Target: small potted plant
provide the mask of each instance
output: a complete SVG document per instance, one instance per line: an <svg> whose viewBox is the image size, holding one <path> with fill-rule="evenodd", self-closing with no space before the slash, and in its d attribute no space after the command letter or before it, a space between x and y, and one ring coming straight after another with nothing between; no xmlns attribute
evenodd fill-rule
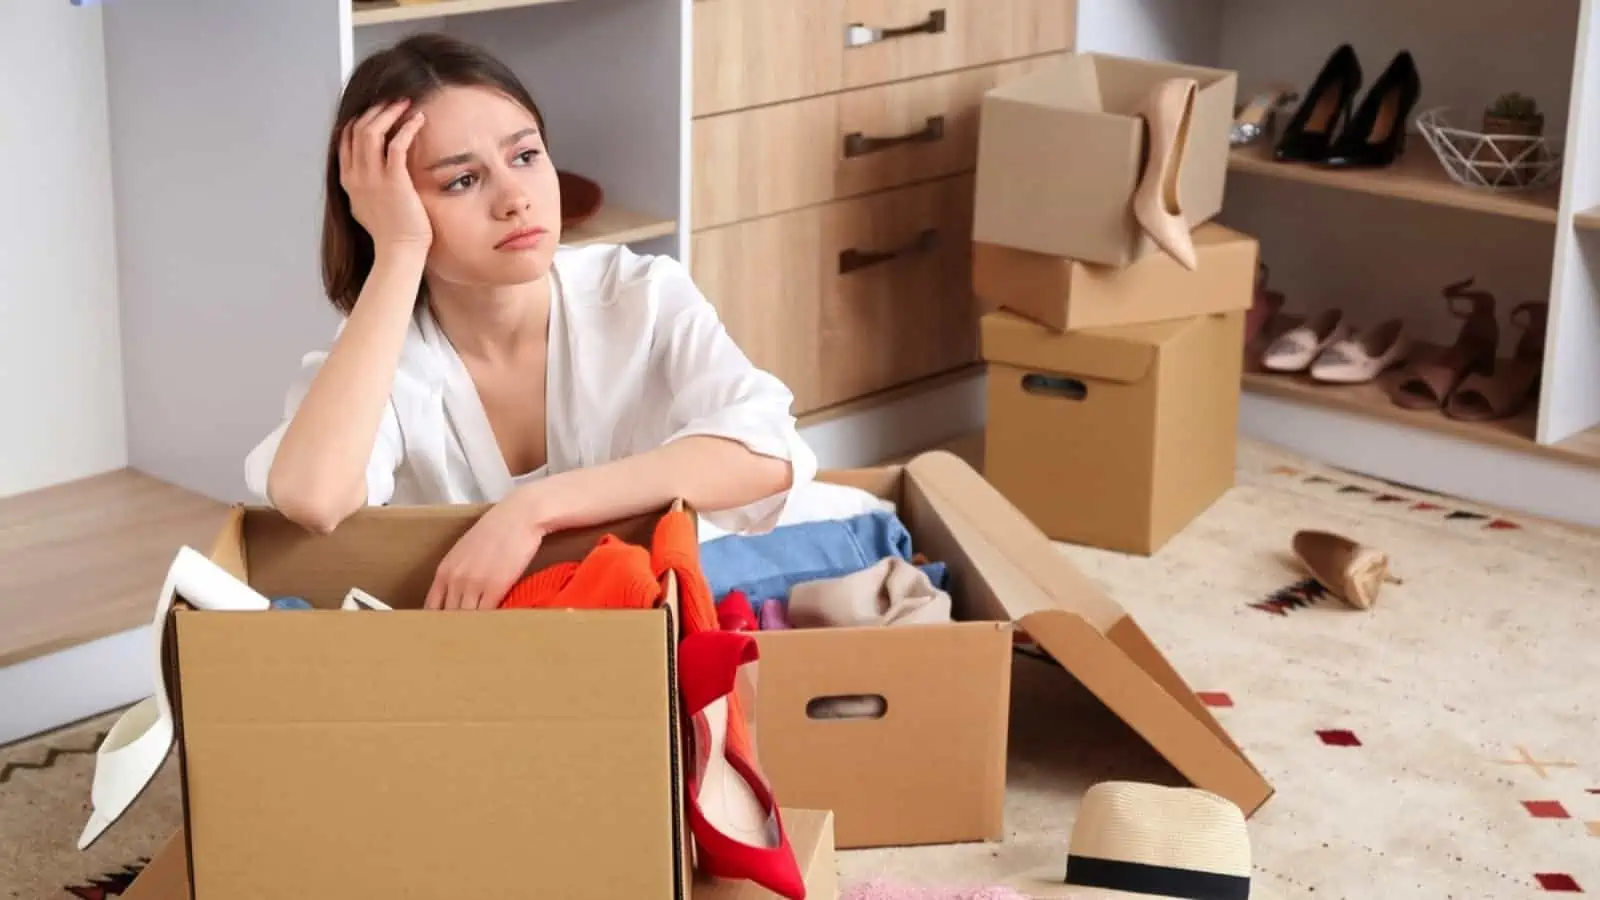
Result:
<svg viewBox="0 0 1600 900"><path fill-rule="evenodd" d="M1502 94L1484 110L1482 121L1483 141L1472 154L1472 162L1495 183L1525 185L1536 176L1545 157L1543 142L1544 118L1534 98L1513 91Z"/></svg>
<svg viewBox="0 0 1600 900"><path fill-rule="evenodd" d="M1508 92L1500 96L1483 112L1483 134L1492 136L1515 135L1536 138L1542 136L1544 127L1544 118L1534 98L1515 92Z"/></svg>

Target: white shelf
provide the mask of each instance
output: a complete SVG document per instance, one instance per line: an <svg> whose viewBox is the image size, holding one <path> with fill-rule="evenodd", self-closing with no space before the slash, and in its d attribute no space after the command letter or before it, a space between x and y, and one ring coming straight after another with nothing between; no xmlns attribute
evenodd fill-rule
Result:
<svg viewBox="0 0 1600 900"><path fill-rule="evenodd" d="M395 2L395 0L355 0L352 4L352 24L356 27L436 19L452 16L558 3L577 2L577 0L432 0Z"/></svg>

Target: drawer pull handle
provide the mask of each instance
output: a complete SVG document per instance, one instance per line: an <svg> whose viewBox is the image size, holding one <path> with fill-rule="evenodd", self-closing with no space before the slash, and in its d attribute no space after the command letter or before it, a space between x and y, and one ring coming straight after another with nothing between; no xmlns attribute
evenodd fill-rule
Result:
<svg viewBox="0 0 1600 900"><path fill-rule="evenodd" d="M937 229L925 229L915 238L902 247L892 250L877 252L864 251L854 248L847 249L839 253L839 274L846 274L886 262L901 256L928 251L936 244Z"/></svg>
<svg viewBox="0 0 1600 900"><path fill-rule="evenodd" d="M927 117L925 126L918 131L898 136L888 137L868 137L860 132L854 132L847 135L844 140L844 155L848 158L866 155L906 143L931 143L943 138L945 130L945 119L943 115Z"/></svg>
<svg viewBox="0 0 1600 900"><path fill-rule="evenodd" d="M1087 395L1087 385L1081 380L1068 377L1031 373L1023 376L1021 382L1024 391L1032 394L1062 398L1074 401L1084 401Z"/></svg>
<svg viewBox="0 0 1600 900"><path fill-rule="evenodd" d="M875 28L854 22L846 27L845 45L852 48L873 44L892 38L922 33L931 34L943 33L946 29L946 10L938 9L930 12L926 20L916 25L888 28Z"/></svg>

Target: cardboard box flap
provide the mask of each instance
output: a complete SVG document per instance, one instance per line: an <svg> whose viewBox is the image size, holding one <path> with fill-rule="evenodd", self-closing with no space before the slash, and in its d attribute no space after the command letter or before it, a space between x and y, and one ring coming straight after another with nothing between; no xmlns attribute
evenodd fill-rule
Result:
<svg viewBox="0 0 1600 900"><path fill-rule="evenodd" d="M1195 785L1228 798L1250 816L1273 794L1273 790L1182 678L1126 612L1060 553L1050 540L963 460L943 450L917 456L906 468L928 503L936 508L995 588L996 614L1015 621L1045 651Z"/></svg>
<svg viewBox="0 0 1600 900"><path fill-rule="evenodd" d="M1093 58L1087 55L1075 55L1043 67L1031 74L1012 79L989 90L987 96L1038 106L1100 111L1102 104L1098 75Z"/></svg>
<svg viewBox="0 0 1600 900"><path fill-rule="evenodd" d="M1153 368L1161 347L1179 336L1190 322L1184 319L1058 333L1011 312L1003 310L984 315L981 325L982 356L985 360L1004 363L1033 371L1123 383L1135 383L1145 378Z"/></svg>

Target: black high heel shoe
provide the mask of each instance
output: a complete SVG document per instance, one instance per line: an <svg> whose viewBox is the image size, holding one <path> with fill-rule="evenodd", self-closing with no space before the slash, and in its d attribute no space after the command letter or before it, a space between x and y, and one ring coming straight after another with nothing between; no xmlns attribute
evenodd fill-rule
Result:
<svg viewBox="0 0 1600 900"><path fill-rule="evenodd" d="M1338 47L1325 63L1310 89L1304 93L1304 99L1284 128L1274 150L1275 160L1287 162L1311 162L1325 159L1334 140L1339 122L1348 121L1351 107L1362 83L1362 70L1353 48L1347 43Z"/></svg>
<svg viewBox="0 0 1600 900"><path fill-rule="evenodd" d="M1402 50L1393 60L1374 84L1330 150L1324 166L1335 168L1383 167L1394 163L1403 151L1409 114L1419 99L1421 88L1420 76L1410 53Z"/></svg>

